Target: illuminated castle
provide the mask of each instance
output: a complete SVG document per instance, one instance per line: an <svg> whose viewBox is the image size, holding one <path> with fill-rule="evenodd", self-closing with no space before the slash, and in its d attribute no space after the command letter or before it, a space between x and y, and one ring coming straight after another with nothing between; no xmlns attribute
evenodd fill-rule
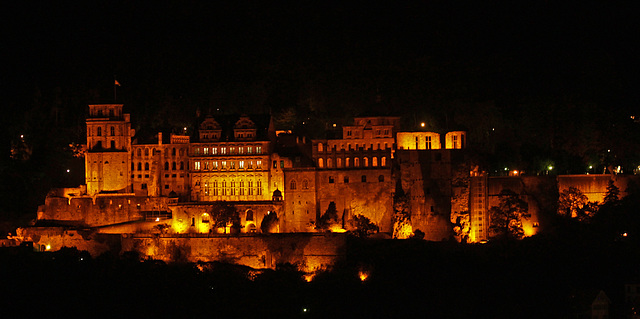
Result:
<svg viewBox="0 0 640 319"><path fill-rule="evenodd" d="M137 143L129 114L124 114L122 104L89 105L85 162L86 188L52 190L38 213L38 220L50 222L101 228L103 232L135 232L146 231L143 221L169 224L174 233L207 233L221 231L213 226L210 215L213 204L223 201L236 207L240 214L241 232L258 232L265 215L277 214L277 232L315 232L315 222L331 204L335 204L342 229L354 215L363 215L379 226L381 232L391 233L394 214L393 196L398 182L413 196L415 227L426 230L429 238L440 240L451 236L448 214L451 209L451 186L425 193L423 187L405 180L420 181L414 171L409 179L400 171L422 166L423 156L418 158L409 154L427 150L438 154L428 161L433 173L428 179L439 178L441 184L450 184L451 159L461 158L450 155L466 146L465 132L452 132L445 135L445 148L441 148L440 134L428 132L400 132L400 117L355 117L353 124L341 127L341 138L309 140L290 133L276 132L271 117L263 115L233 115L207 116L200 124L194 141L187 135L171 134L166 141L160 132L155 143Z"/></svg>
<svg viewBox="0 0 640 319"><path fill-rule="evenodd" d="M397 217L397 193L401 192L414 231L420 229L428 240L447 240L455 236L459 240L477 242L488 240L489 208L498 204L498 196L503 188L512 190L528 203L532 219L522 222L526 236L534 235L540 226L538 198L546 189L576 187L588 194L590 200L602 200L610 175L529 176L490 176L476 167L471 167L465 150L467 141L466 131L453 131L442 135L432 132L404 132L400 130L400 117L355 117L353 124L339 127L339 137L312 140L287 132L277 132L269 115L233 115L207 116L199 125L197 135L182 135L158 133L156 143L139 143L121 104L89 105L85 161L86 184L76 188L52 189L39 209L35 227L20 230L23 239L54 250L69 245L99 253L110 249L100 241L87 242L86 235L72 236L78 231L117 236L115 248L136 250L147 256L166 256L187 256L191 260L221 260L233 255L237 262L254 267L274 267L276 262L292 262L292 256L303 256L306 262L318 265L335 259L344 242L316 232L316 223L329 207L337 209L338 223L331 232L344 232L350 228L349 221L357 215L365 216L390 237ZM288 237L290 241L247 236L237 238L237 243L216 241L213 233L306 233L300 237ZM220 226L214 219L220 202L231 207L240 215L237 223ZM284 250L308 249L297 244L312 243L308 251L283 254ZM627 179L613 178L620 189L625 191Z"/></svg>

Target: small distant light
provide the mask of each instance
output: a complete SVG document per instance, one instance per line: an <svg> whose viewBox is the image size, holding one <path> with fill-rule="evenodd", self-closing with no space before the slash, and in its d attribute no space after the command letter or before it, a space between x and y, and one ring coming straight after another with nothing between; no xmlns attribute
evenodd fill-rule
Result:
<svg viewBox="0 0 640 319"><path fill-rule="evenodd" d="M82 257L80 257L80 261L83 261L85 259Z"/></svg>
<svg viewBox="0 0 640 319"><path fill-rule="evenodd" d="M309 310L307 308L303 308L302 310L303 312L307 312Z"/></svg>
<svg viewBox="0 0 640 319"><path fill-rule="evenodd" d="M51 249L51 247L48 243L45 248L46 248L47 251Z"/></svg>
<svg viewBox="0 0 640 319"><path fill-rule="evenodd" d="M334 127L337 127L337 124L335 123L334 122L332 126Z"/></svg>
<svg viewBox="0 0 640 319"><path fill-rule="evenodd" d="M492 131L495 131L495 128L492 128Z"/></svg>
<svg viewBox="0 0 640 319"><path fill-rule="evenodd" d="M21 140L23 137L24 139L24 135L20 135Z"/></svg>
<svg viewBox="0 0 640 319"><path fill-rule="evenodd" d="M157 217L155 221L158 222L160 221L159 216L158 219Z"/></svg>
<svg viewBox="0 0 640 319"><path fill-rule="evenodd" d="M421 127L425 127L426 123L425 125L425 122L422 122L421 125Z"/></svg>
<svg viewBox="0 0 640 319"><path fill-rule="evenodd" d="M592 169L594 167L591 165L590 164L589 169Z"/></svg>
<svg viewBox="0 0 640 319"><path fill-rule="evenodd" d="M608 149L607 152L610 152L610 149Z"/></svg>
<svg viewBox="0 0 640 319"><path fill-rule="evenodd" d="M628 235L626 232L622 234L623 237L627 237Z"/></svg>
<svg viewBox="0 0 640 319"><path fill-rule="evenodd" d="M506 167L503 169L506 171L508 171L508 168Z"/></svg>
<svg viewBox="0 0 640 319"><path fill-rule="evenodd" d="M185 127L183 128L185 132L187 131L187 127Z"/></svg>
<svg viewBox="0 0 640 319"><path fill-rule="evenodd" d="M548 168L548 170L553 170L553 166L551 165L549 165Z"/></svg>
<svg viewBox="0 0 640 319"><path fill-rule="evenodd" d="M70 169L67 169L66 172L69 173L70 171Z"/></svg>

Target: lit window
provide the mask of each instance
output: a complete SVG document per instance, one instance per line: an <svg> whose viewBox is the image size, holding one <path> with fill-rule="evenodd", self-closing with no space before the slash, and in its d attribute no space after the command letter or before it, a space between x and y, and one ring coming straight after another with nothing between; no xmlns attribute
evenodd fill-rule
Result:
<svg viewBox="0 0 640 319"><path fill-rule="evenodd" d="M262 148L261 146L257 146L256 149L256 153L258 154L262 154Z"/></svg>
<svg viewBox="0 0 640 319"><path fill-rule="evenodd" d="M239 162L239 169L244 169L245 163L245 161L241 160Z"/></svg>
<svg viewBox="0 0 640 319"><path fill-rule="evenodd" d="M261 168L261 165L262 161L261 160L257 160L256 163L256 168Z"/></svg>
<svg viewBox="0 0 640 319"><path fill-rule="evenodd" d="M373 157L372 160L372 165L373 167L377 167L378 166L378 162L377 157Z"/></svg>
<svg viewBox="0 0 640 319"><path fill-rule="evenodd" d="M248 146L247 148L247 152L248 154L252 154L253 152L253 148L252 146Z"/></svg>
<svg viewBox="0 0 640 319"><path fill-rule="evenodd" d="M318 167L321 168L323 167L323 160L324 159L320 158L318 160Z"/></svg>
<svg viewBox="0 0 640 319"><path fill-rule="evenodd" d="M221 154L225 155L227 152L227 148L225 147L221 147Z"/></svg>
<svg viewBox="0 0 640 319"><path fill-rule="evenodd" d="M218 152L218 148L216 147L212 147L211 150L213 155L216 155Z"/></svg>
<svg viewBox="0 0 640 319"><path fill-rule="evenodd" d="M194 164L194 169L196 170L200 170L200 161L195 161Z"/></svg>
<svg viewBox="0 0 640 319"><path fill-rule="evenodd" d="M290 183L290 188L291 190L295 190L296 188L296 184L295 180L292 180Z"/></svg>
<svg viewBox="0 0 640 319"><path fill-rule="evenodd" d="M386 157L382 157L381 160L381 166L386 166Z"/></svg>
<svg viewBox="0 0 640 319"><path fill-rule="evenodd" d="M209 153L209 148L207 147L205 147L203 151L203 154L206 155Z"/></svg>

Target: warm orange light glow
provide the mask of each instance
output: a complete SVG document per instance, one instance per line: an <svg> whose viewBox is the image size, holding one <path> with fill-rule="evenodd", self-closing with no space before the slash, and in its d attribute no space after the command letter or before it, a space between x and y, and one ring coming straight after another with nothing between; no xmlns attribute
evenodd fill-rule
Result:
<svg viewBox="0 0 640 319"><path fill-rule="evenodd" d="M49 244L46 245L46 249L47 251L51 250L51 245Z"/></svg>
<svg viewBox="0 0 640 319"><path fill-rule="evenodd" d="M336 233L343 233L347 231L341 227L341 226L337 224L334 224L329 227L329 229L330 231Z"/></svg>
<svg viewBox="0 0 640 319"><path fill-rule="evenodd" d="M362 270L360 270L358 274L359 279L364 282L365 281L369 278L369 272Z"/></svg>
<svg viewBox="0 0 640 319"><path fill-rule="evenodd" d="M311 274L307 274L303 275L303 279L307 282L312 282L315 277L315 273L309 273Z"/></svg>

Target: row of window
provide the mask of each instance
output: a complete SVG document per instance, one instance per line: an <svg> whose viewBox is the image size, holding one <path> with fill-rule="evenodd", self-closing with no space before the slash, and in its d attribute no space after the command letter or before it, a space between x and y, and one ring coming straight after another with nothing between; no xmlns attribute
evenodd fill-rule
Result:
<svg viewBox="0 0 640 319"><path fill-rule="evenodd" d="M115 128L114 126L110 126L109 129L109 136L115 136ZM96 136L102 136L102 127L98 126L96 129Z"/></svg>
<svg viewBox="0 0 640 319"><path fill-rule="evenodd" d="M185 163L181 161L179 164L175 161L170 164L169 162L165 162L164 165L164 170L168 171L169 170L178 170L178 166L180 171L181 170L185 170ZM142 171L143 169L143 163L141 162L136 163L132 162L131 165L131 169L132 171L136 170L136 166L138 171ZM150 167L150 165L148 162L144 163L144 171L148 171ZM188 162L187 165L186 169L188 170Z"/></svg>
<svg viewBox="0 0 640 319"><path fill-rule="evenodd" d="M356 156L353 160L353 167L360 167L362 162L362 167L369 167L370 163L368 157L363 157L362 161ZM334 163L332 158L326 158L326 168L334 168ZM343 168L343 163L342 158L337 158L335 162L336 165L335 168ZM371 167L378 167L378 157L371 157ZM344 167L351 167L351 160L348 156L344 161ZM324 158L319 158L317 163L319 168L324 168ZM386 166L386 157L380 157L380 166Z"/></svg>
<svg viewBox="0 0 640 319"><path fill-rule="evenodd" d="M350 150L348 151L355 150L385 150L389 148L389 146L387 142L383 143L375 143L377 144L369 143L371 144L364 143L360 144L355 142L353 150L351 143L347 143L345 149L345 144L340 144L340 150ZM318 143L317 148L318 152L324 152L324 143ZM337 145L327 146L327 151L332 151L330 150L336 151Z"/></svg>
<svg viewBox="0 0 640 319"><path fill-rule="evenodd" d="M236 181L227 182L225 179L220 182L214 180L213 182L205 182L200 189L200 193L205 196L232 196L257 195L261 195L263 194L261 181L256 181L254 186L254 181ZM196 186L200 186L200 183L196 181Z"/></svg>
<svg viewBox="0 0 640 319"><path fill-rule="evenodd" d="M383 130L378 129L376 130L375 131L375 135L373 135L377 137L384 136L389 136L390 138L390 131L389 129L385 129ZM358 137L363 136L362 131L358 130L358 131L347 130L346 133L347 137L351 137L353 136L357 138Z"/></svg>
<svg viewBox="0 0 640 319"><path fill-rule="evenodd" d="M176 156L177 153L179 153L179 156L184 156L185 152L185 148L176 149L175 147L170 149L166 148L164 152L164 158L169 157L169 153L172 156ZM136 150L132 151L132 156L134 156L141 157L143 152L143 148L137 148ZM150 149L148 148L144 148L144 155L149 157L150 153ZM158 151L154 148L153 147L151 155L152 153L152 155L156 153Z"/></svg>
<svg viewBox="0 0 640 319"><path fill-rule="evenodd" d="M331 183L329 184L335 183L335 179L333 176L329 176L328 179L328 183ZM343 179L343 181L345 184L350 182L350 180L349 176L344 176ZM362 175L361 177L361 181L362 183L366 183L367 181L367 177L366 175ZM378 178L378 182L384 182L385 180L384 176L383 175L379 175Z"/></svg>
<svg viewBox="0 0 640 319"><path fill-rule="evenodd" d="M194 170L202 170L206 171L211 170L230 170L241 169L262 169L262 160L247 160L229 161L223 160L221 161L194 161Z"/></svg>
<svg viewBox="0 0 640 319"><path fill-rule="evenodd" d="M195 147L193 151L195 155L225 155L229 154L233 155L238 154L262 154L262 146L223 146L219 147L216 146L212 147Z"/></svg>

